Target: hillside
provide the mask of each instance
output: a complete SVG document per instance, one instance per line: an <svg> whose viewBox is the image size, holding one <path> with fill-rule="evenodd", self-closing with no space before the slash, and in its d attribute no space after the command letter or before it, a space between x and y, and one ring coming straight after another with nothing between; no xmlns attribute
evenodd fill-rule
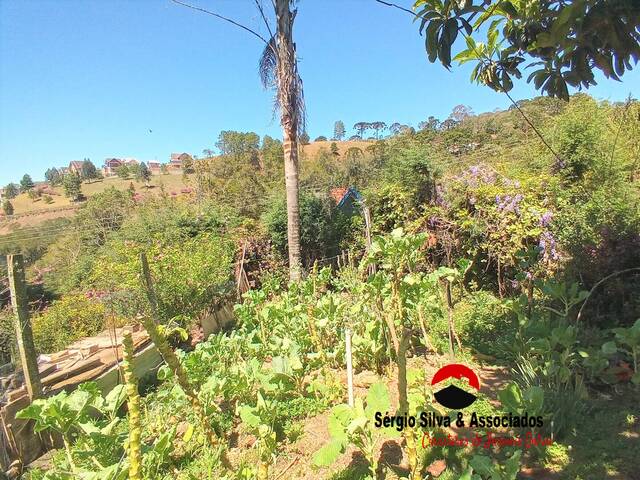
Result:
<svg viewBox="0 0 640 480"><path fill-rule="evenodd" d="M42 221L69 215L60 210L75 206L64 194L63 188L59 186L53 189L52 202L47 204L40 198L33 200L24 192L11 200L14 207L15 225L24 226L36 225ZM96 181L82 183L82 193L88 198L111 187L121 190L127 190L132 183L138 192L149 192L144 184L137 182L133 179L124 179L115 176ZM167 192L177 191L185 187L182 173L172 173L163 175L153 175L150 182L151 191L163 185ZM330 151L331 141L318 141L301 147L306 157L313 158L323 149ZM341 141L336 143L341 157L349 149L355 147L360 149L364 152L367 146L371 145L372 141ZM24 215L29 215L25 218L19 218ZM0 215L0 222L2 222L2 215Z"/></svg>

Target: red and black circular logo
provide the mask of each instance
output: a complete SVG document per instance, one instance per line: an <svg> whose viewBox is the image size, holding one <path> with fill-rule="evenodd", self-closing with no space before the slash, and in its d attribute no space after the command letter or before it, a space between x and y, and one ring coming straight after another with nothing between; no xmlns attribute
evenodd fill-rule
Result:
<svg viewBox="0 0 640 480"><path fill-rule="evenodd" d="M458 410L469 406L477 400L477 396L462 389L450 383L447 387L437 390L434 395L437 402L448 408ZM432 386L451 378L455 378L459 379L464 378L468 379L469 385L477 391L480 387L479 378L472 369L462 364L448 364L439 369L432 378Z"/></svg>

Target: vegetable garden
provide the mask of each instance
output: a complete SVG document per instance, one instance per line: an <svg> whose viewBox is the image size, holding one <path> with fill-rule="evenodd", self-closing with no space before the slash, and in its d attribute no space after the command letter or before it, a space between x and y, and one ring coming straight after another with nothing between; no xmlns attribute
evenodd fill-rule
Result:
<svg viewBox="0 0 640 480"><path fill-rule="evenodd" d="M58 261L43 277L47 307L33 317L35 343L41 353L114 325L142 323L165 361L149 378L134 378L128 337L123 338L123 385L104 393L91 383L35 401L18 416L33 421L37 432L61 440L45 468L31 467L23 476L30 479L140 479L423 478L499 480L522 478L633 478L637 471L640 392L640 306L636 244L640 223L635 163L637 118L618 141L619 152L612 157L607 127L623 110L579 96L567 106L538 99L522 107L544 120L567 164L545 157L512 112L468 118L452 129L403 133L379 143L358 161L371 168L360 169L358 185L372 214L372 242L368 245L359 213L348 217L309 195L302 239L311 245L305 279L287 284L283 266L281 192L275 191L259 215L245 216L219 200L149 198L134 205L122 192L108 192L91 200L74 221L82 226L83 236L61 236L31 260L36 268ZM459 414L437 403L431 380L436 369L450 363L463 363L479 374L481 386L471 410L486 418L533 416L543 420L534 426L474 426L473 435L546 439L519 445L463 446L428 442L470 432L455 425L438 424L436 419ZM232 273L240 244L253 287L235 303L235 326L190 345L196 322L218 302L233 298ZM317 190L326 190L337 175L320 159L304 159L328 177L302 178ZM376 414L403 419L427 414L427 426L376 425ZM482 150L454 159L445 155L452 145L484 141ZM351 261L337 268L323 266L322 256L349 249ZM491 138L492 121L514 131L510 143ZM63 318L78 319L70 335L63 337L55 329ZM72 262L57 253L72 243L77 255ZM354 399L350 401L348 363L353 367ZM345 168L343 181L350 182L356 169ZM476 156L493 153L497 161L481 161ZM467 426L472 412L461 410Z"/></svg>

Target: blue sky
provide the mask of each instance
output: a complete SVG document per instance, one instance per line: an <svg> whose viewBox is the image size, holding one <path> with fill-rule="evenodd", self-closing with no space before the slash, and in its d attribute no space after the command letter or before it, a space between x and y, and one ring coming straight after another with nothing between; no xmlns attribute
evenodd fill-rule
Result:
<svg viewBox="0 0 640 480"><path fill-rule="evenodd" d="M259 41L245 32L209 16L180 7L167 0L0 0L0 184L18 180L25 172L40 180L46 168L89 157L99 166L106 157L133 157L143 160L167 161L171 152L185 151L201 155L203 148L213 148L220 130L243 130L280 137L279 125L272 112L272 94L262 89L257 74L257 63L262 47ZM456 104L468 104L478 113L509 106L506 97L469 82L470 67L456 67L449 73L441 65L427 63L422 39L408 14L383 6L371 0L301 0L295 33L306 97L309 136L331 135L334 121L341 118L349 128L357 121L396 121L414 125L431 115L445 119ZM195 3L240 20L259 31L264 31L252 0L191 0ZM640 90L640 72L636 70L626 75L623 83L602 80L590 93L600 99L620 100ZM534 90L523 82L512 91L517 99L533 97Z"/></svg>

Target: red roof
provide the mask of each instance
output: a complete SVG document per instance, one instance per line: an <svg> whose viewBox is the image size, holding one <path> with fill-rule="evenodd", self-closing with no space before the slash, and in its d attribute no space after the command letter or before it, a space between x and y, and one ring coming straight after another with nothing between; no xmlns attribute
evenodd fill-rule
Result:
<svg viewBox="0 0 640 480"><path fill-rule="evenodd" d="M348 191L348 188L344 187L338 187L330 190L330 196L335 200L336 204L340 202Z"/></svg>

